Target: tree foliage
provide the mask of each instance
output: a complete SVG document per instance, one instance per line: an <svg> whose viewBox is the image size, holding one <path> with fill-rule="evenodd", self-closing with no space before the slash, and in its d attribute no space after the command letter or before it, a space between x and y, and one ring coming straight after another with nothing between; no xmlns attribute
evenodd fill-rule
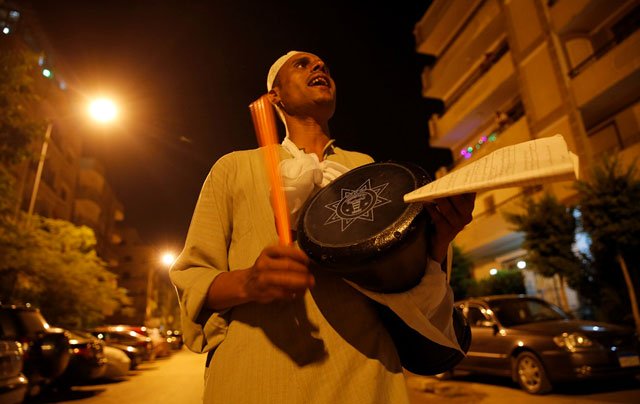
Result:
<svg viewBox="0 0 640 404"><path fill-rule="evenodd" d="M1 253L3 258L0 264L0 300L16 303L29 303L40 308L47 318L54 324L72 328L83 327L96 324L127 300L125 291L117 287L117 281L115 275L107 270L103 261L97 256L95 248L96 241L92 230L84 226L76 226L66 221L34 216L30 228L16 227L11 231L4 231L0 236Z"/></svg>
<svg viewBox="0 0 640 404"><path fill-rule="evenodd" d="M524 214L505 213L506 220L515 225L515 229L524 233L523 247L527 250L528 267L546 277L551 277L557 274L562 278L567 280L570 286L575 287L580 283L579 279L583 274L583 262L575 252L573 248L577 223L574 214L574 208L565 206L557 201L553 195L545 193L539 201L535 201L529 198L524 200Z"/></svg>
<svg viewBox="0 0 640 404"><path fill-rule="evenodd" d="M37 65L37 58L35 54L23 49L18 50L4 38L0 43L0 112L0 163L3 167L21 162L27 156L29 151L28 146L33 140L44 134L44 122L37 118L33 111L34 104L39 98L35 90L34 75L34 70Z"/></svg>
<svg viewBox="0 0 640 404"><path fill-rule="evenodd" d="M453 291L455 300L460 300L466 298L468 294L469 287L476 282L472 275L473 263L462 251L457 245L453 244L453 258L450 283Z"/></svg>
<svg viewBox="0 0 640 404"><path fill-rule="evenodd" d="M640 290L640 283L638 269L640 258L638 251L640 247L640 183L637 173L636 161L625 170L616 159L605 157L600 165L594 166L590 177L586 180L577 181L575 186L578 191L582 230L589 234L591 241L590 250L592 258L592 276L599 287L597 301L601 317L613 321L630 320L629 297L632 290ZM632 284L630 289L623 276L621 262L627 266Z"/></svg>
<svg viewBox="0 0 640 404"><path fill-rule="evenodd" d="M524 283L524 278L522 272L519 270L503 270L498 272L494 275L473 283L469 285L468 294L471 296L482 296L508 294L526 294L526 289Z"/></svg>

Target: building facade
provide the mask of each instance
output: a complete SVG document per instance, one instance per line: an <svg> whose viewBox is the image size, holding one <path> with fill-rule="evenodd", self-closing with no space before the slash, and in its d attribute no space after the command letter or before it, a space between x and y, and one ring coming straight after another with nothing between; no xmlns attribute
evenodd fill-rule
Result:
<svg viewBox="0 0 640 404"><path fill-rule="evenodd" d="M640 2L636 0L605 1L595 0L435 0L415 28L417 52L435 57L435 63L422 71L423 96L441 100L444 106L443 112L430 118L431 145L452 149L454 160L453 171L501 147L560 133L564 136L570 149L580 157L581 176L588 175L590 166L598 163L604 153L614 154L627 166L640 154ZM511 188L478 194L472 222L455 241L475 263L475 277L487 277L496 270L507 270L526 265L526 251L521 249L522 238L504 218L503 212L522 213L521 200L524 195L539 195L543 191L552 192L559 201L571 203L576 196L571 184L564 182L529 188ZM525 270L527 291L558 303L558 279L545 279ZM573 309L578 304L574 294L569 294L569 304Z"/></svg>

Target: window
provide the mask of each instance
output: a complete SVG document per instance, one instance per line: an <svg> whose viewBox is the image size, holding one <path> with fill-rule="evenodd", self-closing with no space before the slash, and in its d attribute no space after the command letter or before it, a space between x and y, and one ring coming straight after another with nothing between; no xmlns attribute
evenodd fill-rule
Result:
<svg viewBox="0 0 640 404"><path fill-rule="evenodd" d="M466 316L468 321L471 326L482 326L483 322L488 320L486 316L484 315L479 307L473 306L469 306L468 311Z"/></svg>

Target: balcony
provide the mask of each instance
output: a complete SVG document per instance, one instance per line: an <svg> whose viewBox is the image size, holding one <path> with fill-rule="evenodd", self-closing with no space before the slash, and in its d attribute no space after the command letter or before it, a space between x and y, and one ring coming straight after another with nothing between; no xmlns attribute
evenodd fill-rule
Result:
<svg viewBox="0 0 640 404"><path fill-rule="evenodd" d="M100 206L94 202L86 199L82 200L75 200L75 218L74 222L77 224L83 224L88 226L94 229L98 229L101 226L99 226L101 211Z"/></svg>
<svg viewBox="0 0 640 404"><path fill-rule="evenodd" d="M430 55L438 57L457 34L474 11L481 3L474 0L459 0L455 1L443 0L435 0L431 5L423 17L416 25L414 29L414 33L418 47L417 52Z"/></svg>
<svg viewBox="0 0 640 404"><path fill-rule="evenodd" d="M512 230L513 225L506 221L501 212L507 210L510 212L521 212L522 208L519 204L520 198L517 189L509 189L505 190L499 190L497 194L503 194L504 200L496 205L497 211L494 213L486 212L476 213L481 205L479 202L486 193L478 195L474 217L471 223L465 227L463 231L459 233L454 242L461 247L469 258L475 261L483 261L488 259L492 259L496 256L520 248L523 238L522 234Z"/></svg>
<svg viewBox="0 0 640 404"><path fill-rule="evenodd" d="M473 16L458 36L453 39L449 46L437 60L433 68L426 69L423 76L424 80L423 97L441 99L448 105L453 103L452 99L462 86L467 85L479 71L483 73L501 57L508 48L506 42L504 22L496 2L491 1L484 4Z"/></svg>
<svg viewBox="0 0 640 404"><path fill-rule="evenodd" d="M571 83L577 105L581 111L586 128L590 128L636 100L640 90L640 29L617 45L613 44L603 52L597 52L574 70L574 76Z"/></svg>
<svg viewBox="0 0 640 404"><path fill-rule="evenodd" d="M621 1L583 0L559 0L550 9L551 22L557 33L561 34L574 33L586 33L591 32L602 23L602 21L620 9L632 5L634 0Z"/></svg>
<svg viewBox="0 0 640 404"><path fill-rule="evenodd" d="M89 199L97 204L101 204L102 199L102 193L98 190L92 187L85 186L81 186L77 188L76 199Z"/></svg>
<svg viewBox="0 0 640 404"><path fill-rule="evenodd" d="M490 120L503 106L512 102L514 97L519 93L512 60L510 52L506 52L495 65L461 94L455 103L451 105L441 117L433 116L431 120L431 145L437 147L445 147L453 149L465 141L480 127Z"/></svg>

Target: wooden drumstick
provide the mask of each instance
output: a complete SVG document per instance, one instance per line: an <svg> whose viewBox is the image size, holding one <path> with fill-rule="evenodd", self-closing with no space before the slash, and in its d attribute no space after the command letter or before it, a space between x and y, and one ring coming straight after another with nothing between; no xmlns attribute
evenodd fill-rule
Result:
<svg viewBox="0 0 640 404"><path fill-rule="evenodd" d="M292 244L292 238L290 230L289 215L285 196L282 186L282 179L278 168L279 162L277 133L272 103L269 102L267 95L264 95L249 105L259 145L263 147L267 172L271 189L272 204L274 211L277 232L278 232L280 244L284 245L288 245Z"/></svg>

